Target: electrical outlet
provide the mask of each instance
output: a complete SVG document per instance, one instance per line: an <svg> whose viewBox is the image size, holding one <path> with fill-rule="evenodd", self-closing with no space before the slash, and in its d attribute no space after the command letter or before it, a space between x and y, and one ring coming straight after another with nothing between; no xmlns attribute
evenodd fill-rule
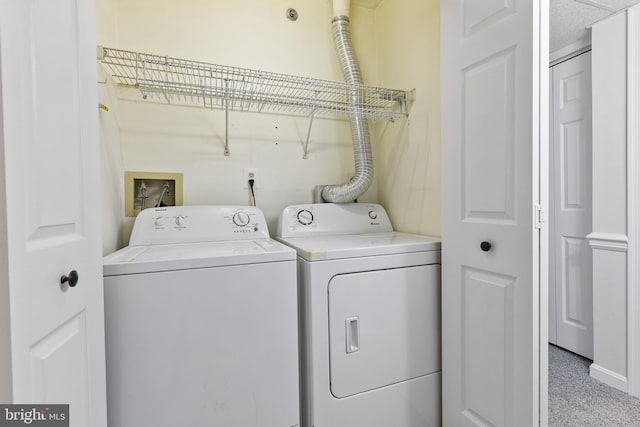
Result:
<svg viewBox="0 0 640 427"><path fill-rule="evenodd" d="M244 168L243 171L243 188L248 189L249 187L248 183L249 179L253 179L254 181L254 189L256 189L258 185L259 171L257 168Z"/></svg>

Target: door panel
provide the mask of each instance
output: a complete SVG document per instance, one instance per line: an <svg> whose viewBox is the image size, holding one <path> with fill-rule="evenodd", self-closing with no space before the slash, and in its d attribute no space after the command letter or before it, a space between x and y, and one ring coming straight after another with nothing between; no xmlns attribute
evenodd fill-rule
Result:
<svg viewBox="0 0 640 427"><path fill-rule="evenodd" d="M465 221L480 222L486 221L503 223L514 220L514 124L513 120L514 102L514 50L510 48L478 63L470 65L463 72L464 86L464 100L463 104L464 130L462 142L463 164L460 169L464 177L464 198L463 217ZM485 96L487 86L496 89L490 98ZM488 188L494 189L490 193L483 190ZM485 168L489 162L494 167Z"/></svg>
<svg viewBox="0 0 640 427"><path fill-rule="evenodd" d="M90 388L89 381L86 334L86 320L83 312L56 329L33 346L30 351L31 357L31 362L33 401L40 402L74 402L73 409L73 419L77 424L87 426L91 425L87 408L87 398Z"/></svg>
<svg viewBox="0 0 640 427"><path fill-rule="evenodd" d="M11 316L11 348L12 372L11 396L16 403L69 403L71 408L70 426L106 426L106 406L102 269L99 176L95 42L95 2L88 0L34 0L16 1L0 0L0 62L2 115L0 136L4 153L3 173L6 190L7 241ZM73 270L78 272L79 280L75 288L61 282L61 277Z"/></svg>
<svg viewBox="0 0 640 427"><path fill-rule="evenodd" d="M587 154L585 144L585 121L582 119L572 122L564 123L560 123L561 128L560 130L562 137L560 142L561 146L561 151L559 167L559 178L561 181L561 192L560 196L562 201L561 205L563 210L579 210L584 211L587 207L585 201L587 196L586 191L590 186L586 178L585 167Z"/></svg>
<svg viewBox="0 0 640 427"><path fill-rule="evenodd" d="M77 4L75 0L37 1L30 0L24 19L25 28L29 28L28 52L23 56L25 93L24 114L34 122L25 139L25 154L30 161L25 163L23 172L25 178L24 195L28 210L27 243L28 250L37 250L42 247L53 246L81 238L83 205L82 192L82 168L71 166L82 164L82 126L80 114L80 99L78 76L79 50L77 36ZM58 26L53 34L48 26L42 24L52 16L58 17ZM60 109L65 114L52 114L52 108ZM64 138L64 143L60 143L56 138Z"/></svg>
<svg viewBox="0 0 640 427"><path fill-rule="evenodd" d="M584 285L585 279L582 266L574 261L586 259L590 250L588 243L585 239L580 239L563 237L562 254L563 267L562 288L560 291L562 304L561 311L561 318L563 322L580 329L586 329L590 327L592 313L592 305L588 304L591 300L590 296L584 292Z"/></svg>
<svg viewBox="0 0 640 427"><path fill-rule="evenodd" d="M503 410L512 406L513 384L508 379L513 376L514 322L513 303L515 278L487 271L463 267L463 321L462 334L464 359L462 377L464 399L463 404L465 417L475 425L509 426L514 425L510 412ZM506 387L495 390L496 394L486 393L486 385L491 383L504 384Z"/></svg>
<svg viewBox="0 0 640 427"><path fill-rule="evenodd" d="M479 31L493 24L497 21L503 18L514 11L513 0L486 0L481 3L473 0L464 1L465 33L468 36L474 32Z"/></svg>
<svg viewBox="0 0 640 427"><path fill-rule="evenodd" d="M550 242L553 247L550 253L550 307L555 307L555 316L550 317L550 334L552 343L589 358L593 358L593 336L592 253L585 238L592 230L592 200L591 182L592 178L591 121L591 52L587 53L552 67L552 97L551 108L552 122L550 151L552 168L551 193L552 200Z"/></svg>
<svg viewBox="0 0 640 427"><path fill-rule="evenodd" d="M476 426L538 426L539 396L538 339L539 233L534 222L534 205L539 203L539 138L540 126L539 91L541 87L539 37L548 17L540 13L544 6L538 1L530 2L461 0L441 3L442 149L443 177L442 197L443 213L442 229L443 371L443 425L453 427Z"/></svg>

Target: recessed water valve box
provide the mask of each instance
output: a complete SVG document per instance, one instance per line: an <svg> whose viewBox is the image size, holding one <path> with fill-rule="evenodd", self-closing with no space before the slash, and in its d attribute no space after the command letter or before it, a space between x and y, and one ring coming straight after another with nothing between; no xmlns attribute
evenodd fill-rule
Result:
<svg viewBox="0 0 640 427"><path fill-rule="evenodd" d="M135 217L141 211L150 207L178 206L183 204L183 184L182 173L133 172L125 172L125 215L128 217Z"/></svg>

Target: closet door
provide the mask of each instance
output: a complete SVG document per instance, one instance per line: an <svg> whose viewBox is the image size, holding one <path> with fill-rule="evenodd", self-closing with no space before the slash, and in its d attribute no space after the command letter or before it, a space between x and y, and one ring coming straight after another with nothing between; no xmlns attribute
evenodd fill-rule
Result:
<svg viewBox="0 0 640 427"><path fill-rule="evenodd" d="M546 73L541 75L541 58L548 62L548 53L541 40L548 28L545 1L481 0L441 1L442 155L442 320L443 426L449 427L494 426L539 426L540 401L539 352L540 231L536 222L536 205L540 203L540 150L542 129L548 116L541 117L540 97L547 101Z"/></svg>
<svg viewBox="0 0 640 427"><path fill-rule="evenodd" d="M106 427L106 411L103 295L100 212L101 208L97 114L97 100L95 2L91 0L0 0L0 197L4 202L0 208L0 336L0 401L28 404L69 404L70 427Z"/></svg>
<svg viewBox="0 0 640 427"><path fill-rule="evenodd" d="M550 273L549 282L550 310L555 309L555 321L550 315L550 342L588 358L593 359L593 301L592 254L586 237L592 230L592 165L591 96L591 52L588 52L552 67L551 138L550 148L551 170L551 184Z"/></svg>

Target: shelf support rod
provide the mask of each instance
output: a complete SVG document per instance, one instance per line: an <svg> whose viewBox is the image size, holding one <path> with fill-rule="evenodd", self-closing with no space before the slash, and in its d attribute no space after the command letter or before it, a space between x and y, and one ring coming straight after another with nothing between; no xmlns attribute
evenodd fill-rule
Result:
<svg viewBox="0 0 640 427"><path fill-rule="evenodd" d="M169 96L168 89L170 87L169 74L169 59L166 55L165 57L164 68L165 74L164 79L165 89L163 90L163 94L168 104L171 104L171 100Z"/></svg>
<svg viewBox="0 0 640 427"><path fill-rule="evenodd" d="M225 79L225 94L224 98L225 106L225 140L224 155L229 156L230 154L228 138L229 128L228 122L229 114L229 110L228 87L228 83L229 85L228 79Z"/></svg>
<svg viewBox="0 0 640 427"><path fill-rule="evenodd" d="M147 88L147 61L145 60L141 62L143 63L143 87ZM145 100L149 97L148 96L145 89L141 89L142 95ZM137 78L137 68L136 70L136 83L139 88L139 82ZM140 56L139 53L138 56Z"/></svg>
<svg viewBox="0 0 640 427"><path fill-rule="evenodd" d="M314 109L311 114L306 140L304 144L303 145L303 159L307 159L308 157L307 155L308 151L307 151L312 127L315 113L315 109Z"/></svg>
<svg viewBox="0 0 640 427"><path fill-rule="evenodd" d="M315 101L314 103L315 105L312 111L311 110L310 118L306 140L303 145L303 159L307 159L308 157L308 146L310 138L311 131L315 114L317 107L318 95L319 95L317 90L315 93Z"/></svg>

